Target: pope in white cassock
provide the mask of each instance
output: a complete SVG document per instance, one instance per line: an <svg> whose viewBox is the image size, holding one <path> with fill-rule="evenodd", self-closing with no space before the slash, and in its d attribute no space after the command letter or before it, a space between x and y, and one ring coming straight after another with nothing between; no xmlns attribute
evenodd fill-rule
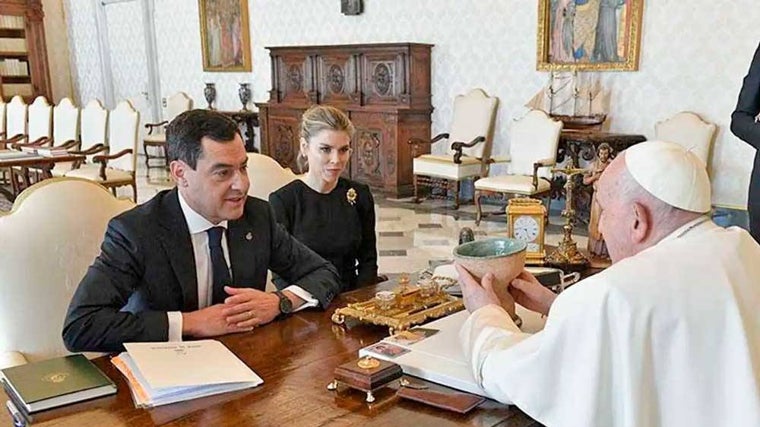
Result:
<svg viewBox="0 0 760 427"><path fill-rule="evenodd" d="M544 330L532 335L521 332L503 308L515 302L500 300L492 290L490 274L479 283L457 265L467 308L472 313L460 332L464 349L478 383L496 400L514 405L546 426L689 426L760 426L760 247L742 228L720 228L710 220L710 184L704 165L695 155L672 143L649 141L631 147L616 158L601 176L597 196L602 209L600 224L613 264L610 268L575 285L557 296L542 286L526 271L511 283L509 293L524 307L548 315Z"/></svg>

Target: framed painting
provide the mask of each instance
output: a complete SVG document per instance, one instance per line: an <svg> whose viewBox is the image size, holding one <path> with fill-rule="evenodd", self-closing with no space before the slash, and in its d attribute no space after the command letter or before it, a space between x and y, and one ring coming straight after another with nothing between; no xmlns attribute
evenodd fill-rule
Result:
<svg viewBox="0 0 760 427"><path fill-rule="evenodd" d="M237 72L244 71L251 71L251 54L247 0L198 0L199 7L203 65L203 71Z"/></svg>
<svg viewBox="0 0 760 427"><path fill-rule="evenodd" d="M538 21L537 70L612 71L638 71L643 7L643 0L539 0Z"/></svg>

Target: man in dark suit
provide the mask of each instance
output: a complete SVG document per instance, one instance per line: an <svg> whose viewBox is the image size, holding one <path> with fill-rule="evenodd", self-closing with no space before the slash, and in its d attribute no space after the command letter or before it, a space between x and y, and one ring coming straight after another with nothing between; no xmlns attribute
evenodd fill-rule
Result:
<svg viewBox="0 0 760 427"><path fill-rule="evenodd" d="M750 225L750 233L756 241L760 242L760 125L758 119L760 112L760 44L756 51L740 92L736 108L732 115L731 130L735 135L749 144L758 151L755 156L753 169L749 186L748 209Z"/></svg>
<svg viewBox="0 0 760 427"><path fill-rule="evenodd" d="M302 308L320 305L324 308L339 291L340 281L334 267L291 236L277 224L268 203L247 196L249 182L246 170L247 156L235 123L221 114L206 110L193 110L180 114L167 128L167 142L172 176L178 188L161 192L148 202L118 216L109 222L100 254L89 269L72 298L63 329L63 340L70 351L122 351L124 342L155 341L178 341L184 337L201 338L246 331ZM292 285L272 293L264 292L268 268Z"/></svg>

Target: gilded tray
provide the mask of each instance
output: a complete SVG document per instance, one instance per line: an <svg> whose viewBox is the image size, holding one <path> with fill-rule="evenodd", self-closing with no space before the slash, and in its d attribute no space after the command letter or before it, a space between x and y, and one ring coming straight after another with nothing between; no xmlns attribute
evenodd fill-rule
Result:
<svg viewBox="0 0 760 427"><path fill-rule="evenodd" d="M380 303L375 297L366 301L349 304L345 307L337 309L332 316L332 321L337 324L343 324L347 318L352 318L361 322L389 327L390 334L405 330L415 325L421 324L428 320L439 318L464 309L464 304L462 299L448 294L440 289L429 296L423 296L418 287L397 289L395 299L392 307L385 309L380 307Z"/></svg>

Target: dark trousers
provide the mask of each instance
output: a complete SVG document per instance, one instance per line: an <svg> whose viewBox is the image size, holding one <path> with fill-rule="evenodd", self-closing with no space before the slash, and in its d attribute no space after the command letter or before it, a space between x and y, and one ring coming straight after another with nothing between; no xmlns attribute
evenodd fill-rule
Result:
<svg viewBox="0 0 760 427"><path fill-rule="evenodd" d="M749 223L750 233L755 240L760 244L760 205L748 205Z"/></svg>

